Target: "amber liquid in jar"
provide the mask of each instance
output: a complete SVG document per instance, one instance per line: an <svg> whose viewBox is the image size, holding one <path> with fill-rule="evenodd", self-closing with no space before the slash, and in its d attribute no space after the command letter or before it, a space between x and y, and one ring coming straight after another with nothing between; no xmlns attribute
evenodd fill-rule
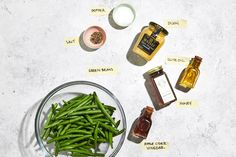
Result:
<svg viewBox="0 0 236 157"><path fill-rule="evenodd" d="M186 92L190 90L192 87L193 89L195 85L200 74L199 66L200 66L202 59L202 58L198 56L194 56L196 57L192 58L187 68L186 68L182 71L178 80L176 84L176 89L178 89L184 92Z"/></svg>
<svg viewBox="0 0 236 157"><path fill-rule="evenodd" d="M146 139L147 137L152 124L151 116L153 112L153 108L148 106L147 106L141 114L140 117L137 118L134 123L133 132L132 131L133 136L140 138Z"/></svg>
<svg viewBox="0 0 236 157"><path fill-rule="evenodd" d="M177 100L176 96L168 78L166 74L161 66L159 66L148 71L145 76L146 80L145 84L150 97L152 100L156 109L158 110L165 107L169 105L173 102Z"/></svg>

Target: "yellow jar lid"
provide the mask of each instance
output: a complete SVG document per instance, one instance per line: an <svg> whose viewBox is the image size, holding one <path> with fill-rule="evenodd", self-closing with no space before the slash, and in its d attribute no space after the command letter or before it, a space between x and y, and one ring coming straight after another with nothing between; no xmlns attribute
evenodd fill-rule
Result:
<svg viewBox="0 0 236 157"><path fill-rule="evenodd" d="M151 74L158 71L163 70L162 66L158 66L154 68L153 68L148 71L149 74Z"/></svg>

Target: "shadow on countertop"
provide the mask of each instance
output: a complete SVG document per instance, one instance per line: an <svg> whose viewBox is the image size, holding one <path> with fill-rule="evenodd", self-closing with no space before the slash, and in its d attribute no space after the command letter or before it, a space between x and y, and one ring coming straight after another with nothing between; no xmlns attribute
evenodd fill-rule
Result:
<svg viewBox="0 0 236 157"><path fill-rule="evenodd" d="M28 109L26 113L21 122L18 138L18 146L22 157L40 157L44 156L46 157L41 150L37 142L35 134L34 124L35 119L35 115L39 106L41 102L41 99L40 99Z"/></svg>
<svg viewBox="0 0 236 157"><path fill-rule="evenodd" d="M127 53L126 57L129 62L134 65L138 66L142 66L146 64L147 62L147 61L138 55L133 52L133 48L138 39L138 38L140 34L139 32L135 37Z"/></svg>

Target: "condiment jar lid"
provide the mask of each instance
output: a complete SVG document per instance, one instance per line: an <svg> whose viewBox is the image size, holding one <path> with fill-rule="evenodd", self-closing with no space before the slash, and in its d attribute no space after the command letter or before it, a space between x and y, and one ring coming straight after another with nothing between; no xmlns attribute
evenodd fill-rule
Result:
<svg viewBox="0 0 236 157"><path fill-rule="evenodd" d="M157 29L161 29L161 33L162 32L166 35L168 35L168 31L166 29L160 25L154 22L150 22L149 25L151 25L155 27Z"/></svg>
<svg viewBox="0 0 236 157"><path fill-rule="evenodd" d="M195 58L193 58L201 62L202 60L202 58L198 56L195 56Z"/></svg>
<svg viewBox="0 0 236 157"><path fill-rule="evenodd" d="M158 71L163 70L162 66L157 66L157 67L150 69L147 73L151 74Z"/></svg>
<svg viewBox="0 0 236 157"><path fill-rule="evenodd" d="M146 110L147 112L152 113L154 110L152 107L148 106L146 106Z"/></svg>

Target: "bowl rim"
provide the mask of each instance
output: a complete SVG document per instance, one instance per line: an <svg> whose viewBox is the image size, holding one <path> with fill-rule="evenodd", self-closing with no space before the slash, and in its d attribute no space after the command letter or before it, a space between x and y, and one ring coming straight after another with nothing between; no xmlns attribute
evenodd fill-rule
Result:
<svg viewBox="0 0 236 157"><path fill-rule="evenodd" d="M113 157L118 153L122 146L124 142L126 134L127 125L125 113L122 106L116 96L106 88L96 83L88 81L70 81L72 82L67 82L59 86L58 86L49 92L42 100L37 110L35 117L35 126L34 124L35 130L35 135L38 143L41 149L45 155L45 157L54 157L54 155L53 155L49 152L48 151L44 145L39 133L40 131L39 127L40 115L46 103L54 94L63 89L70 86L75 85L81 84L85 85L89 85L95 87L96 87L102 90L110 96L114 100L118 107L121 113L122 118L123 122L123 126L125 129L126 130L122 133L121 138L117 146L110 156L108 157Z"/></svg>
<svg viewBox="0 0 236 157"><path fill-rule="evenodd" d="M126 3L122 3L118 5L114 8L113 7L112 16L113 20L118 26L123 27L128 27L135 21L136 17L136 12L134 8L131 4ZM132 21L127 25L122 25L118 24L116 20L114 19L114 15L120 7L121 7L124 6L130 9L132 12L134 16Z"/></svg>
<svg viewBox="0 0 236 157"><path fill-rule="evenodd" d="M106 40L106 34L105 30L101 27L96 25L95 25L88 27L83 33L83 40L86 46L92 49L97 49L101 47L105 44ZM97 45L93 44L89 45L89 42L91 41L86 41L85 38L85 36L90 29L94 29L93 28L97 29L98 31L102 33L103 37L102 43L101 43Z"/></svg>

